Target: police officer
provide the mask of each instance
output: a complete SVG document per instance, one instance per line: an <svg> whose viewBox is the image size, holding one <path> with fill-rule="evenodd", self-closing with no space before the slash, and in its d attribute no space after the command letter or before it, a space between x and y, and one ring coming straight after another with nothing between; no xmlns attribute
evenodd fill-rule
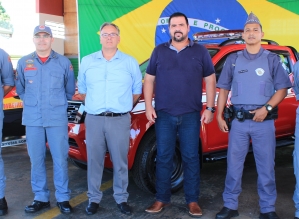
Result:
<svg viewBox="0 0 299 219"><path fill-rule="evenodd" d="M0 106L0 142L1 144L2 137L3 120L4 116L3 111L3 97L12 89L14 85L13 70L10 58L9 56L4 50L0 49L0 78L1 76L0 85L1 89L0 90L0 99L1 97ZM1 154L1 145L0 146L0 216L7 214L8 209L7 204L5 197L5 186L6 186L5 182L6 178L4 172L4 165Z"/></svg>
<svg viewBox="0 0 299 219"><path fill-rule="evenodd" d="M227 219L238 216L238 197L241 192L241 181L245 157L248 151L249 145L251 140L257 168L258 178L258 188L260 211L260 219L277 219L279 218L275 212L275 203L277 195L276 190L274 166L275 152L276 143L275 139L274 112L276 107L284 98L287 94L287 88L292 87L287 74L280 61L279 56L266 50L261 47L261 40L264 35L260 21L253 13L250 13L244 27L244 31L242 37L246 44L246 49L230 55L227 59L222 71L217 85L220 89L218 100L218 110L217 117L219 128L224 132L228 132L228 127L222 116L230 89L232 92L231 99L237 118L233 119L231 130L229 133L229 142L227 156L227 173L225 183L225 189L223 193L224 206L220 212L216 214L216 219Z"/></svg>
<svg viewBox="0 0 299 219"><path fill-rule="evenodd" d="M295 142L294 146L293 159L294 171L296 179L296 184L294 193L293 198L296 210L295 215L295 219L299 219L299 106L296 111L296 119L295 138ZM294 66L294 71L293 69L294 77L294 84L293 88L296 95L296 98L298 102L299 100L299 61L297 61L297 62Z"/></svg>
<svg viewBox="0 0 299 219"><path fill-rule="evenodd" d="M71 100L75 90L75 82L73 68L69 60L51 49L51 45L54 40L52 36L52 32L49 27L41 25L34 28L33 41L36 48L35 52L21 58L18 63L16 81L17 92L23 101L23 113L22 124L26 126L26 134L28 151L31 162L31 182L33 193L35 194L33 203L25 208L25 212L29 213L33 213L50 206L49 197L50 193L47 184L47 179L45 163L46 141L48 142L53 161L53 169L54 183L56 191L55 194L57 201L57 205L62 213L69 213L73 210L69 203L70 195L70 191L68 187L68 161L67 163L69 144L68 145L67 110L67 100Z"/></svg>

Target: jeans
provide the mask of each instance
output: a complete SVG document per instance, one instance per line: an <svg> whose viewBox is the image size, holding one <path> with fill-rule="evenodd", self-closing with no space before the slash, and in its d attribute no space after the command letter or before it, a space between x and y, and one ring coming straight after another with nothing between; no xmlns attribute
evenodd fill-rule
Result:
<svg viewBox="0 0 299 219"><path fill-rule="evenodd" d="M295 142L293 156L293 160L294 172L296 179L296 184L294 193L293 198L296 210L295 215L297 217L299 217L299 106L296 111L296 119L295 138Z"/></svg>
<svg viewBox="0 0 299 219"><path fill-rule="evenodd" d="M184 185L185 197L187 204L198 201L199 191L200 172L199 169L199 147L200 117L200 112L187 113L179 116L174 116L162 111L157 111L157 117L155 127L156 131L157 145L156 174L156 200L165 203L169 203L171 195L171 177L173 169L173 159L175 151L177 135L179 135L180 149L183 162L184 178Z"/></svg>

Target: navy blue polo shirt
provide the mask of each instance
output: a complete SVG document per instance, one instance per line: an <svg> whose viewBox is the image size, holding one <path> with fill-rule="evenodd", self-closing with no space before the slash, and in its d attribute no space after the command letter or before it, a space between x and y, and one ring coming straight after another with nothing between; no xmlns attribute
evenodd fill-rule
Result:
<svg viewBox="0 0 299 219"><path fill-rule="evenodd" d="M180 51L176 51L171 45L171 41L158 45L154 50L150 58L146 73L155 76L155 110L157 111L161 110L175 116L197 111L200 112L202 108L202 83L203 77L206 77L214 73L214 67L208 51L204 46L193 42L189 39L190 44Z"/></svg>

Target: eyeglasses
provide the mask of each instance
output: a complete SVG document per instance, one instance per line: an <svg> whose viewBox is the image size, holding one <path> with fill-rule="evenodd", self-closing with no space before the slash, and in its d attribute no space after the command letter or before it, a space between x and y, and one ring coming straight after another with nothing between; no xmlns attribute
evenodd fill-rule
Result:
<svg viewBox="0 0 299 219"><path fill-rule="evenodd" d="M119 36L117 33L113 33L107 34L109 33L104 33L100 35L104 38L111 37L113 38Z"/></svg>
<svg viewBox="0 0 299 219"><path fill-rule="evenodd" d="M35 35L34 38L39 39L47 39L51 38L51 35Z"/></svg>

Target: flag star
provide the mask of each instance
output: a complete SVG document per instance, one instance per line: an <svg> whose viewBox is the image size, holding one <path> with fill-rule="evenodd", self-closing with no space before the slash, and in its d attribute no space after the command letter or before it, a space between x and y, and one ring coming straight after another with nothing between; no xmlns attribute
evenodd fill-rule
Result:
<svg viewBox="0 0 299 219"><path fill-rule="evenodd" d="M166 29L162 28L162 33L165 33L166 31Z"/></svg>
<svg viewBox="0 0 299 219"><path fill-rule="evenodd" d="M215 20L217 24L220 23L221 20L218 18Z"/></svg>

